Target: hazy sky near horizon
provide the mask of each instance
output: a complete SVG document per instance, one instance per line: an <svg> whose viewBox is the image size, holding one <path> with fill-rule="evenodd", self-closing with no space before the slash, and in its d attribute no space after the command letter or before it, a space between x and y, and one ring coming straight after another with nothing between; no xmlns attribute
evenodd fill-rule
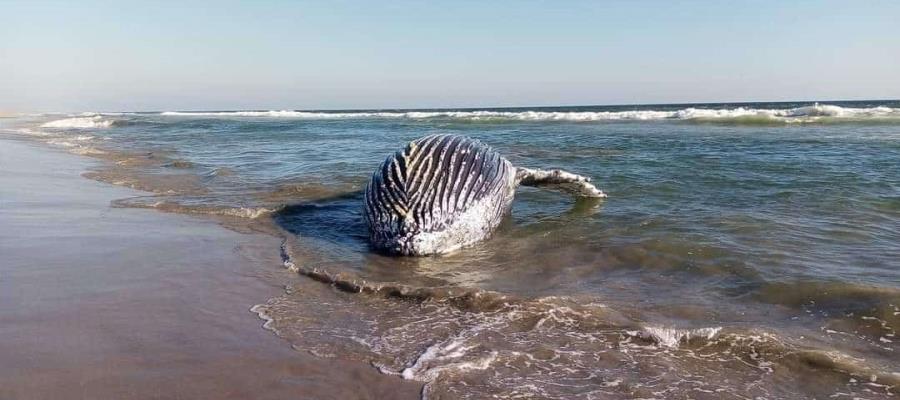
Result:
<svg viewBox="0 0 900 400"><path fill-rule="evenodd" d="M18 1L0 0L0 111L80 111L458 107L850 99L900 99L900 1L773 1L721 2L619 1L401 2L327 1L208 2Z"/></svg>

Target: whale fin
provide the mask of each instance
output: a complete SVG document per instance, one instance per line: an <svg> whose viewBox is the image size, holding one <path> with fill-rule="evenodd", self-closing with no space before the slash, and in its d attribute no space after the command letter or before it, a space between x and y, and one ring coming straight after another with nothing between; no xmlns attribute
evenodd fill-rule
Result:
<svg viewBox="0 0 900 400"><path fill-rule="evenodd" d="M537 187L552 186L558 189L571 194L582 197L601 198L607 197L605 193L593 185L590 178L558 169L546 170L516 167L516 181L518 185L531 186Z"/></svg>

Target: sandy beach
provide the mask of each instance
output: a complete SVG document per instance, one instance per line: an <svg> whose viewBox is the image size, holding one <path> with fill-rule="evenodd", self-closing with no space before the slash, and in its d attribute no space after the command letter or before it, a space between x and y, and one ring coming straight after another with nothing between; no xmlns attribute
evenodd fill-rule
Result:
<svg viewBox="0 0 900 400"><path fill-rule="evenodd" d="M0 391L2 399L38 399L311 398L418 398L422 385L381 374L365 363L319 358L291 349L289 344L261 328L262 322L249 308L275 295L298 277L280 267L277 238L232 232L212 220L139 209L112 208L109 201L141 194L136 191L85 179L80 175L97 161L31 142L2 138L0 142Z"/></svg>

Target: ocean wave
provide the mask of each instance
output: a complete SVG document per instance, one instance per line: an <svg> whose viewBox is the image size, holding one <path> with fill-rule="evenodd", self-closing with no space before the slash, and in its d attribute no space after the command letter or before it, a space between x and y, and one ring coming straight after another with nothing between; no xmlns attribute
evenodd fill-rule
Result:
<svg viewBox="0 0 900 400"><path fill-rule="evenodd" d="M286 110L272 111L185 112L169 111L159 114L165 116L226 117L263 117L309 119L446 119L474 120L553 121L651 121L656 120L707 121L761 123L767 122L790 123L805 123L821 121L858 121L888 119L900 119L900 109L881 106L866 108L843 107L834 105L821 105L817 103L809 106L786 109L761 109L741 107L726 109L711 109L691 107L677 110L589 111L507 111L485 110L445 111L376 111L344 112L319 112Z"/></svg>
<svg viewBox="0 0 900 400"><path fill-rule="evenodd" d="M335 272L301 263L295 263L289 246L286 241L282 246L281 253L284 265L287 269L316 281L330 285L339 290L352 293L361 293L416 302L435 301L450 305L458 309L463 310L482 312L496 310L506 306L514 299L501 293L472 288L458 287L423 287L394 282L378 282L364 279L349 273Z"/></svg>
<svg viewBox="0 0 900 400"><path fill-rule="evenodd" d="M679 344L700 340L709 340L715 337L721 331L722 327L714 327L691 329L681 329L660 327L648 326L639 331L629 331L628 333L633 336L649 340L665 347L673 348L679 346Z"/></svg>
<svg viewBox="0 0 900 400"><path fill-rule="evenodd" d="M118 207L133 208L147 208L154 209L166 212L186 214L197 214L254 219L269 215L278 211L279 207L247 206L236 206L205 204L203 199L196 199L185 196L180 199L162 199L156 196L143 196L137 197L114 200L112 204Z"/></svg>
<svg viewBox="0 0 900 400"><path fill-rule="evenodd" d="M173 168L178 169L190 169L194 167L194 163L191 162L186 160L182 160L176 159L177 160L173 160L169 163L164 165L164 166Z"/></svg>
<svg viewBox="0 0 900 400"><path fill-rule="evenodd" d="M467 344L465 338L454 338L449 341L435 344L429 347L416 358L412 365L404 368L400 371L394 371L384 365L376 365L380 372L391 375L400 375L403 379L429 382L438 379L443 373L462 373L473 370L486 370L497 358L499 353L494 351L474 359L464 359L468 352L474 349L475 345Z"/></svg>
<svg viewBox="0 0 900 400"><path fill-rule="evenodd" d="M82 144L90 140L94 137L88 136L78 136L70 138L62 139L58 138L45 141L49 144L66 148L70 153L89 156L107 154L104 151L88 145Z"/></svg>
<svg viewBox="0 0 900 400"><path fill-rule="evenodd" d="M90 116L85 116L61 119L48 122L41 125L42 128L65 129L90 129L109 128L114 126L120 122L113 119L106 119L100 115L92 115Z"/></svg>
<svg viewBox="0 0 900 400"><path fill-rule="evenodd" d="M11 131L11 132L22 135L37 136L47 136L51 135L49 133L44 131L36 130L29 128L18 128Z"/></svg>
<svg viewBox="0 0 900 400"><path fill-rule="evenodd" d="M167 116L195 116L204 117L277 117L300 118L345 118L358 117L362 118L379 116L386 113L338 113L316 112L307 112L287 110L271 110L269 111L238 111L216 112L190 112L168 111L160 113L160 115Z"/></svg>
<svg viewBox="0 0 900 400"><path fill-rule="evenodd" d="M339 272L306 264L306 257L294 253L287 239L282 246L282 257L286 268L331 286L323 289L305 284L252 309L264 322L264 327L298 348L326 358L338 354L367 360L382 373L425 383L423 396L445 395L456 398L522 398L574 399L600 397L666 397L662 387L681 393L697 391L724 397L737 397L749 394L762 397L797 397L801 393L822 397L838 392L890 398L900 378L889 367L844 353L805 345L791 337L753 328L715 326L684 329L647 324L603 304L567 296L529 298L464 287L427 287L367 280L351 272ZM797 392L795 388L772 386L785 376L820 376L824 385L814 390ZM333 296L334 288L363 297Z"/></svg>

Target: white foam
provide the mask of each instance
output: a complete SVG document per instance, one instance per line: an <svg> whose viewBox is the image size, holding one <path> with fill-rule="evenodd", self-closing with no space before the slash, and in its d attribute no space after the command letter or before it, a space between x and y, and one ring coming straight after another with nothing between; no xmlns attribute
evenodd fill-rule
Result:
<svg viewBox="0 0 900 400"><path fill-rule="evenodd" d="M69 148L78 146L78 144L72 142L67 140L59 139L53 139L45 141L50 144L65 147L69 147Z"/></svg>
<svg viewBox="0 0 900 400"><path fill-rule="evenodd" d="M420 111L398 112L313 112L282 110L280 111L245 111L223 112L182 112L168 111L160 114L166 116L230 117L265 117L311 119L350 119L383 118L425 119L434 118L443 118L476 120L491 119L533 120L560 120L581 121L604 120L642 120L672 118L673 112L655 111L597 112L552 112L530 111L517 112L495 111L436 111L430 112Z"/></svg>
<svg viewBox="0 0 900 400"><path fill-rule="evenodd" d="M115 122L115 120L105 119L99 115L95 115L91 116L86 116L62 119L45 123L40 126L43 128L68 129L81 129L104 128L110 128Z"/></svg>
<svg viewBox="0 0 900 400"><path fill-rule="evenodd" d="M268 304L257 304L250 308L250 312L256 313L257 317L264 321L262 328L273 332L277 334L279 332L273 327L274 323L274 319L267 313L268 309Z"/></svg>
<svg viewBox="0 0 900 400"><path fill-rule="evenodd" d="M92 147L86 146L80 146L70 150L71 153L82 155L99 155L106 154L106 152Z"/></svg>
<svg viewBox="0 0 900 400"><path fill-rule="evenodd" d="M403 369L399 374L404 379L422 381L433 381L443 372L461 372L486 369L497 359L498 353L492 352L472 360L461 360L469 351L479 346L475 345L464 346L464 340L457 339L444 343L434 344L426 349L416 360L412 366ZM389 373L386 369L381 372Z"/></svg>
<svg viewBox="0 0 900 400"><path fill-rule="evenodd" d="M184 213L191 213L243 218L254 219L271 214L279 210L278 208L256 207L211 207L183 205L164 201L159 201L149 204L135 203L131 203L127 201L121 201L117 203L125 206L146 207L160 209L166 211ZM125 183L130 185L130 181ZM119 184L117 181L113 184Z"/></svg>
<svg viewBox="0 0 900 400"><path fill-rule="evenodd" d="M722 327L712 327L693 329L681 329L658 327L645 327L641 332L629 332L635 336L652 340L662 346L667 347L674 348L678 347L680 343L689 341L693 339L704 339L708 340L713 338L721 331Z"/></svg>
<svg viewBox="0 0 900 400"><path fill-rule="evenodd" d="M353 113L336 113L308 112L285 110L276 111L275 109L270 111L244 111L222 112L187 112L167 111L159 114L165 116L193 116L216 117L271 117L302 118L318 119L339 118L363 118L385 116L392 116L393 113L369 113L365 112Z"/></svg>
<svg viewBox="0 0 900 400"><path fill-rule="evenodd" d="M46 143L67 148L69 152L82 155L94 155L105 154L105 152L85 144L84 143L94 138L92 136L84 135L70 137L47 139Z"/></svg>
<svg viewBox="0 0 900 400"><path fill-rule="evenodd" d="M235 216L244 218L255 219L259 217L273 213L275 210L270 208L262 207L239 207L241 208L227 210L224 214L227 215Z"/></svg>
<svg viewBox="0 0 900 400"><path fill-rule="evenodd" d="M45 131L35 130L28 128L20 128L15 130L16 133L27 135L36 136L51 136L52 134L48 132Z"/></svg>
<svg viewBox="0 0 900 400"><path fill-rule="evenodd" d="M420 119L441 118L471 120L488 120L555 121L622 121L635 120L639 121L656 120L723 120L749 118L786 122L812 122L824 117L840 119L900 118L900 109L885 107L855 108L815 104L814 105L789 109L760 109L739 107L730 109L708 109L691 107L678 110L662 111L655 110L566 112L562 111L503 111L483 110L445 111L325 112L315 112L284 110L260 111L198 112L186 112L168 111L160 114L166 116L223 117L262 117L312 119L345 119L378 118Z"/></svg>

